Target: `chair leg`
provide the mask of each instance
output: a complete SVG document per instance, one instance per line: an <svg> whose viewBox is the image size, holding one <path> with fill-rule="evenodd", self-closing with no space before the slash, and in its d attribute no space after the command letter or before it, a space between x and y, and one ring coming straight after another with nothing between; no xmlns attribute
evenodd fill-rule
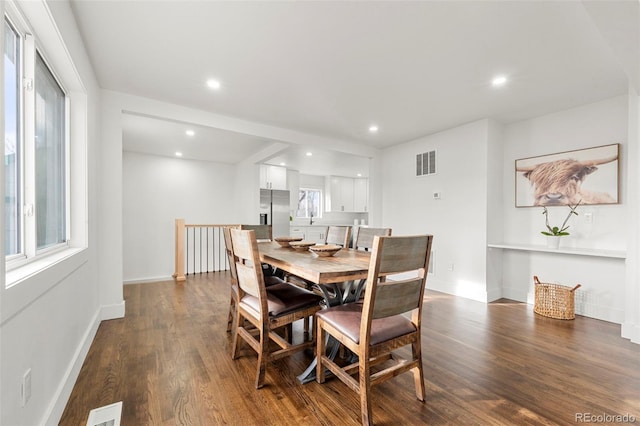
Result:
<svg viewBox="0 0 640 426"><path fill-rule="evenodd" d="M240 312L239 308L236 304L235 309L235 316L232 327L232 338L231 353L231 357L233 360L237 359L237 354L239 342L238 335L238 329L240 326L240 322L242 318Z"/></svg>
<svg viewBox="0 0 640 426"><path fill-rule="evenodd" d="M373 425L372 410L370 399L371 386L370 379L370 369L367 361L360 358L359 373L359 389L361 405L361 418L363 426L368 426Z"/></svg>
<svg viewBox="0 0 640 426"><path fill-rule="evenodd" d="M228 317L227 332L231 332L233 326L235 306L236 305L234 295L233 297L233 293L230 298L229 312Z"/></svg>
<svg viewBox="0 0 640 426"><path fill-rule="evenodd" d="M421 401L425 401L425 388L423 368L421 353L421 342L419 338L417 341L412 343L413 359L418 362L418 366L412 369L414 377L415 386L416 394L417 399Z"/></svg>
<svg viewBox="0 0 640 426"><path fill-rule="evenodd" d="M266 365L268 361L269 347L270 341L268 328L263 325L261 328L259 337L260 339L260 350L258 354L258 361L256 382L255 385L256 389L260 389L264 385L266 369Z"/></svg>

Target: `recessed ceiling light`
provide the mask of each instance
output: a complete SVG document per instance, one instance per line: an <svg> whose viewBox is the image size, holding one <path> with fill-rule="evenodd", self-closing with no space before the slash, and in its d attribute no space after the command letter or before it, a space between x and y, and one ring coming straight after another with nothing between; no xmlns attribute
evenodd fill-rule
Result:
<svg viewBox="0 0 640 426"><path fill-rule="evenodd" d="M371 125L369 128L369 132L374 133L378 132L379 129L377 125Z"/></svg>
<svg viewBox="0 0 640 426"><path fill-rule="evenodd" d="M492 85L495 87L501 86L505 84L507 81L507 77L505 76L496 76L492 81Z"/></svg>
<svg viewBox="0 0 640 426"><path fill-rule="evenodd" d="M361 173L357 173L357 177L362 177L362 174Z"/></svg>
<svg viewBox="0 0 640 426"><path fill-rule="evenodd" d="M221 85L219 81L215 79L209 79L207 82L207 86L212 89L216 90L220 89Z"/></svg>
<svg viewBox="0 0 640 426"><path fill-rule="evenodd" d="M182 157L183 153L182 155L182 152L175 152L175 156L180 157Z"/></svg>
<svg viewBox="0 0 640 426"><path fill-rule="evenodd" d="M190 137L195 135L195 132L192 130L186 130L185 132L187 136L191 136Z"/></svg>
<svg viewBox="0 0 640 426"><path fill-rule="evenodd" d="M281 161L280 166L286 166L286 163L282 162Z"/></svg>
<svg viewBox="0 0 640 426"><path fill-rule="evenodd" d="M307 151L306 156L310 156L309 157L313 155L313 153L312 152L308 152Z"/></svg>

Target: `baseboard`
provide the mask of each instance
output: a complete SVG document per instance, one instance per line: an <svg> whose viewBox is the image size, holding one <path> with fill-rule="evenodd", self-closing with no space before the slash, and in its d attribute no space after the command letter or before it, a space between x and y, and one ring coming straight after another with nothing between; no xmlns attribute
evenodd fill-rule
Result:
<svg viewBox="0 0 640 426"><path fill-rule="evenodd" d="M72 391L77 379L82 366L99 327L101 313L99 309L92 319L82 339L58 388L55 393L51 403L43 417L45 425L58 425Z"/></svg>
<svg viewBox="0 0 640 426"><path fill-rule="evenodd" d="M101 315L100 320L107 320L121 318L125 317L125 302L124 300L121 302L116 304L110 305L102 306L100 311Z"/></svg>
<svg viewBox="0 0 640 426"><path fill-rule="evenodd" d="M640 326L626 322L622 324L621 331L621 335L623 338L628 339L633 343L640 344Z"/></svg>
<svg viewBox="0 0 640 426"><path fill-rule="evenodd" d="M174 277L172 276L161 276L157 277L143 278L125 280L123 281L124 285L135 284L147 283L152 282L173 281L174 281Z"/></svg>

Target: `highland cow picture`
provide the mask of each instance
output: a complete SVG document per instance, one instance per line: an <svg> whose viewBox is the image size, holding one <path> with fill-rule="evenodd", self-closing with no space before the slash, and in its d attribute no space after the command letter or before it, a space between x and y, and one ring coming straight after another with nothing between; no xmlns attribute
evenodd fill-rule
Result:
<svg viewBox="0 0 640 426"><path fill-rule="evenodd" d="M579 202L583 205L608 204L619 204L619 144L609 145L515 160L515 173L516 207L574 205Z"/></svg>

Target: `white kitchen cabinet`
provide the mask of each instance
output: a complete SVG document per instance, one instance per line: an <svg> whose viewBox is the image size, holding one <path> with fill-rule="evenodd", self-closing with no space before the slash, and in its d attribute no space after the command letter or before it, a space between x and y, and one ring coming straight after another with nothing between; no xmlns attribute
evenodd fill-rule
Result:
<svg viewBox="0 0 640 426"><path fill-rule="evenodd" d="M318 244L324 244L326 236L327 227L321 226L292 226L290 229L290 236L303 238L304 241L316 242Z"/></svg>
<svg viewBox="0 0 640 426"><path fill-rule="evenodd" d="M326 211L335 212L354 212L354 179L352 178L336 176L329 176L328 181Z"/></svg>
<svg viewBox="0 0 640 426"><path fill-rule="evenodd" d="M356 178L354 181L354 212L368 212L368 178Z"/></svg>
<svg viewBox="0 0 640 426"><path fill-rule="evenodd" d="M368 178L354 178L334 176L329 176L326 188L326 211L333 212L368 212Z"/></svg>
<svg viewBox="0 0 640 426"><path fill-rule="evenodd" d="M266 165L260 165L260 188L266 189L287 190L287 170L285 167Z"/></svg>
<svg viewBox="0 0 640 426"><path fill-rule="evenodd" d="M306 227L307 230L305 240L315 242L318 244L324 244L326 239L326 235L327 227L317 226L315 227Z"/></svg>
<svg viewBox="0 0 640 426"><path fill-rule="evenodd" d="M302 240L306 240L306 228L304 227L297 226L293 226L291 227L290 228L290 236L293 237L299 237L304 239Z"/></svg>

